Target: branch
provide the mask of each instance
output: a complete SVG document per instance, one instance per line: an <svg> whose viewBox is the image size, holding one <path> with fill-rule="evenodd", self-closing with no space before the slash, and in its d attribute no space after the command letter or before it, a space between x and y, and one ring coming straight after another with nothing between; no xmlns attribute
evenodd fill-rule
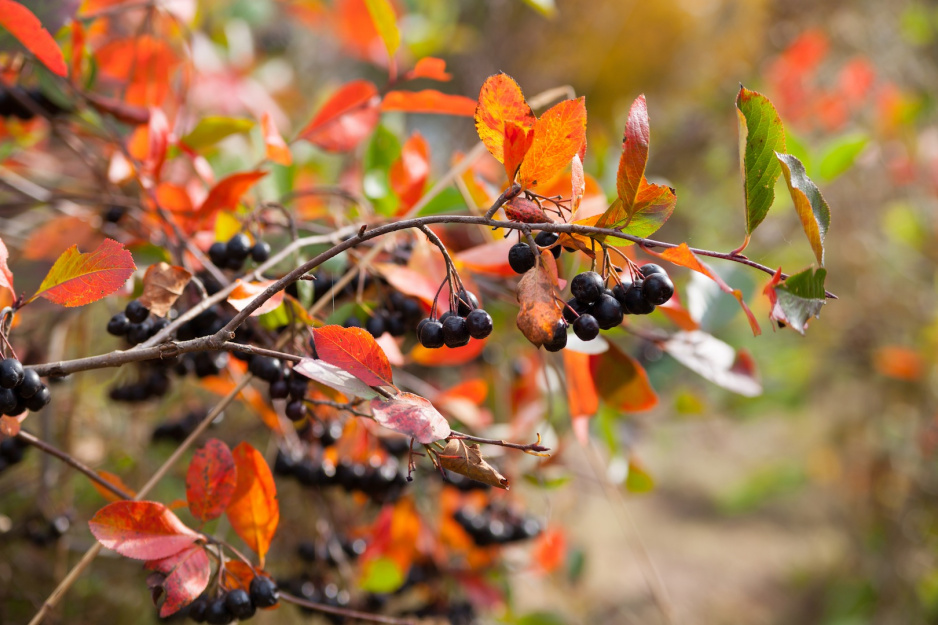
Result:
<svg viewBox="0 0 938 625"><path fill-rule="evenodd" d="M314 602L286 593L281 590L280 595L281 600L306 608L322 612L344 616L348 618L356 619L391 625L418 625L418 621L408 618L398 618L394 617L368 613L342 608L331 606L325 604Z"/></svg>
<svg viewBox="0 0 938 625"><path fill-rule="evenodd" d="M485 444L495 445L519 450L529 454L544 457L549 457L550 448L540 445L541 437L539 433L537 435L537 442L529 444L524 444L513 443L499 439L491 439L479 437L454 431L451 431L451 435L447 439L460 439Z"/></svg>

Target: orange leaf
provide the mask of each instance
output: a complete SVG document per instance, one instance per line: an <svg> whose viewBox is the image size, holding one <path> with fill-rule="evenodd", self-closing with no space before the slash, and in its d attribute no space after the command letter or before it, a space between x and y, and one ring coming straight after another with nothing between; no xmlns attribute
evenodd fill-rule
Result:
<svg viewBox="0 0 938 625"><path fill-rule="evenodd" d="M186 480L186 493L189 508L193 516L203 521L208 521L219 517L226 509L233 495L237 478L234 461L231 451L224 442L214 438L207 441L205 445L196 451L188 468Z"/></svg>
<svg viewBox="0 0 938 625"><path fill-rule="evenodd" d="M275 432L281 432L280 418L271 407L268 399L251 386L247 386L239 392L237 397L248 404L268 428ZM203 379L200 384L206 389L218 395L226 395L234 388L235 383L227 377L211 376Z"/></svg>
<svg viewBox="0 0 938 625"><path fill-rule="evenodd" d="M5 289L9 290L11 294L15 295L13 284L13 274L8 265L9 252L1 238L0 240L0 289Z"/></svg>
<svg viewBox="0 0 938 625"><path fill-rule="evenodd" d="M12 0L0 0L0 26L8 31L45 66L56 75L66 78L67 68L62 53L51 34L43 27L39 19L28 9L21 4Z"/></svg>
<svg viewBox="0 0 938 625"><path fill-rule="evenodd" d="M385 427L404 434L415 439L420 443L427 444L443 439L450 435L450 428L448 422L433 406L427 399L414 394L403 392L388 400L376 398L371 401L371 408L375 421Z"/></svg>
<svg viewBox="0 0 938 625"><path fill-rule="evenodd" d="M146 562L145 568L158 571L165 575L158 584L166 596L159 613L161 618L166 618L174 614L197 598L207 588L210 577L211 566L203 545L194 545L186 549L166 558Z"/></svg>
<svg viewBox="0 0 938 625"><path fill-rule="evenodd" d="M590 355L577 352L567 349L563 350L568 408L571 418L586 418L594 416L599 407L599 398L590 367Z"/></svg>
<svg viewBox="0 0 938 625"><path fill-rule="evenodd" d="M211 190L199 209L197 215L198 219L202 222L207 222L212 220L219 210L235 210L242 196L267 174L267 171L256 170L233 174L219 181Z"/></svg>
<svg viewBox="0 0 938 625"><path fill-rule="evenodd" d="M107 482L119 488L130 495L136 495L135 491L129 488L118 475L107 471L98 471L98 476ZM125 500L93 480L92 485L96 491L109 501L122 501Z"/></svg>
<svg viewBox="0 0 938 625"><path fill-rule="evenodd" d="M246 563L239 560L231 560L225 563L225 571L220 581L223 588L229 591L240 588L248 592L251 582L258 572L251 566Z"/></svg>
<svg viewBox="0 0 938 625"><path fill-rule="evenodd" d="M391 366L385 354L377 344L371 334L360 328L344 328L335 324L312 330L317 357L350 373L370 386L393 386Z"/></svg>
<svg viewBox="0 0 938 625"><path fill-rule="evenodd" d="M86 40L84 27L81 21L76 20L71 23L71 41L70 66L71 78L75 83L80 83L83 56L85 51L85 42Z"/></svg>
<svg viewBox="0 0 938 625"><path fill-rule="evenodd" d="M389 179L392 189L400 197L401 204L398 210L398 214L406 213L422 196L430 172L429 147L426 141L419 132L415 131L402 146L400 157L392 163L389 172Z"/></svg>
<svg viewBox="0 0 938 625"><path fill-rule="evenodd" d="M566 558L567 545L565 533L559 528L544 530L535 542L531 554L532 559L544 573L550 573L560 568L563 564Z"/></svg>
<svg viewBox="0 0 938 625"><path fill-rule="evenodd" d="M164 261L148 267L143 279L143 293L138 300L155 315L163 317L168 313L191 279L192 274L184 268L170 265Z"/></svg>
<svg viewBox="0 0 938 625"><path fill-rule="evenodd" d="M455 115L460 116L472 116L475 111L476 103L472 99L459 95L445 94L436 90L429 89L416 92L408 91L389 91L384 97L381 103L381 112L398 111L414 113Z"/></svg>
<svg viewBox="0 0 938 625"><path fill-rule="evenodd" d="M465 364L474 360L480 356L488 340L488 339L470 341L467 345L455 348L444 347L437 349L428 349L418 343L410 353L410 357L415 363L427 366L457 366Z"/></svg>
<svg viewBox="0 0 938 625"><path fill-rule="evenodd" d="M489 388L487 383L483 380L479 378L475 378L460 383L440 393L435 398L435 402L441 402L452 399L463 399L477 405L483 402L488 394Z"/></svg>
<svg viewBox="0 0 938 625"><path fill-rule="evenodd" d="M654 256L701 273L717 283L720 289L736 298L748 318L750 326L755 337L761 334L761 329L755 317L743 299L743 293L738 289L733 289L729 286L691 251L686 243L682 243L679 247L667 249L661 254L648 249L643 250Z"/></svg>
<svg viewBox="0 0 938 625"><path fill-rule="evenodd" d="M379 121L378 98L377 88L370 82L363 80L357 80L346 84L330 97L314 118L300 133L300 137L309 141L326 151L339 152L352 149L370 134Z"/></svg>
<svg viewBox="0 0 938 625"><path fill-rule="evenodd" d="M874 352L873 361L876 370L882 375L896 379L910 381L916 381L922 378L925 367L925 362L919 353L911 349L895 345L880 347Z"/></svg>
<svg viewBox="0 0 938 625"><path fill-rule="evenodd" d="M68 307L81 306L98 300L117 291L135 271L132 255L118 242L106 238L95 250L89 253L80 253L76 244L64 252L49 271L36 294L29 299L30 302L41 296L55 303Z"/></svg>
<svg viewBox="0 0 938 625"><path fill-rule="evenodd" d="M130 558L145 560L161 559L177 553L193 544L201 536L186 526L167 507L160 503L145 501L119 501L110 504L99 510L89 522L90 531L103 546Z"/></svg>
<svg viewBox="0 0 938 625"><path fill-rule="evenodd" d="M657 309L680 328L681 330L688 331L699 329L699 323L692 317L690 312L682 305L676 292L666 304L658 305Z"/></svg>
<svg viewBox="0 0 938 625"><path fill-rule="evenodd" d="M585 98L581 97L575 100L567 100L559 103L544 113L535 125L533 142L521 166L519 174L519 182L526 188L534 187L539 183L547 183L564 169L585 143L586 119Z"/></svg>
<svg viewBox="0 0 938 625"><path fill-rule="evenodd" d="M266 158L281 165L287 166L292 163L292 154L282 136L277 129L269 113L265 112L262 117L261 123L265 146L265 150Z"/></svg>
<svg viewBox="0 0 938 625"><path fill-rule="evenodd" d="M242 442L232 451L237 473L237 480L233 495L226 512L233 529L252 550L258 554L262 566L270 543L276 531L280 516L275 484L269 467L261 454L248 443Z"/></svg>
<svg viewBox="0 0 938 625"><path fill-rule="evenodd" d="M532 144L534 136L534 130L530 128L526 129L511 121L507 121L505 124L503 153L505 170L509 181L513 181L524 159Z"/></svg>
<svg viewBox="0 0 938 625"><path fill-rule="evenodd" d="M526 131L533 129L537 121L518 84L506 74L500 73L489 77L482 86L474 115L477 131L481 140L488 150L500 163L504 163L504 150L506 123L511 122Z"/></svg>
<svg viewBox="0 0 938 625"><path fill-rule="evenodd" d="M172 71L179 63L179 59L166 41L148 34L112 41L98 49L95 56L101 73L109 77L128 81L125 98L128 103L143 106L159 106L170 92L170 80Z"/></svg>
<svg viewBox="0 0 938 625"><path fill-rule="evenodd" d="M237 285L230 294L227 300L236 310L240 311L244 309L276 281L272 280L253 282L246 282L241 280L237 280ZM284 298L284 291L281 290L264 302L261 306L251 313L251 316L258 316L272 311L279 307Z"/></svg>
<svg viewBox="0 0 938 625"><path fill-rule="evenodd" d="M658 403L658 398L650 384L647 374L640 364L614 344L610 342L608 351L601 354L589 356L590 368L597 392L604 402L619 410L627 412L645 411L652 408Z"/></svg>
<svg viewBox="0 0 938 625"><path fill-rule="evenodd" d="M96 227L91 226L90 220L92 216L62 215L50 219L32 231L22 253L23 258L30 260L48 260L53 261L59 257L62 249L74 244L84 247L98 246L103 240Z"/></svg>
<svg viewBox="0 0 938 625"><path fill-rule="evenodd" d="M418 298L429 306L436 296L440 282L435 280L432 276L428 276L409 267L405 267L391 263L375 263L374 267L388 283L403 294Z"/></svg>
<svg viewBox="0 0 938 625"><path fill-rule="evenodd" d="M517 275L508 263L508 250L517 242L509 238L500 238L496 241L482 244L457 253L455 257L457 264L477 273L482 273L502 277L513 277Z"/></svg>
<svg viewBox="0 0 938 625"><path fill-rule="evenodd" d="M411 71L406 74L405 78L409 79L424 78L443 82L451 80L452 75L446 72L446 62L442 59L431 57L426 57L419 60Z"/></svg>
<svg viewBox="0 0 938 625"><path fill-rule="evenodd" d="M640 95L633 103L630 109L624 133L623 148L619 163L617 177L617 193L623 204L628 209L634 204L639 188L642 184L648 156L650 136L649 123L646 103L644 95Z"/></svg>

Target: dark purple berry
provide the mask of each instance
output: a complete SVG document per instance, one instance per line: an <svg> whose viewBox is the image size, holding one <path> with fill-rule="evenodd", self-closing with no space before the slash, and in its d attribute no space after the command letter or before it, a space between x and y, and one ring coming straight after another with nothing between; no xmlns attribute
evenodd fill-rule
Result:
<svg viewBox="0 0 938 625"><path fill-rule="evenodd" d="M17 405L17 395L12 389L0 388L0 415L15 416L14 409Z"/></svg>
<svg viewBox="0 0 938 625"><path fill-rule="evenodd" d="M250 598L255 606L261 608L270 607L276 605L279 600L279 590L276 583L272 579L261 576L257 576L250 582Z"/></svg>
<svg viewBox="0 0 938 625"><path fill-rule="evenodd" d="M146 318L143 322L131 324L126 336L126 340L131 344L136 345L145 341L150 337L150 333L153 325L149 318Z"/></svg>
<svg viewBox="0 0 938 625"><path fill-rule="evenodd" d="M357 329L362 327L361 321L355 316L349 316L343 323L343 327L348 328L356 327Z"/></svg>
<svg viewBox="0 0 938 625"><path fill-rule="evenodd" d="M643 282L637 280L629 289L625 295L625 308L629 313L637 315L644 315L649 314L654 311L655 305L647 301L643 295Z"/></svg>
<svg viewBox="0 0 938 625"><path fill-rule="evenodd" d="M668 275L664 268L659 265L651 263L649 263L640 267L640 270L645 279L654 274L662 274L666 276Z"/></svg>
<svg viewBox="0 0 938 625"><path fill-rule="evenodd" d="M574 332L578 338L584 341L590 341L594 339L598 336L600 330L600 326L596 318L589 314L581 314L573 323L573 328Z"/></svg>
<svg viewBox="0 0 938 625"><path fill-rule="evenodd" d="M400 313L395 314L391 314L385 319L386 329L388 333L395 337L405 336L406 332L406 328L403 317Z"/></svg>
<svg viewBox="0 0 938 625"><path fill-rule="evenodd" d="M623 280L622 284L617 284L613 287L612 292L613 295L620 304L624 313L628 314L625 302L625 296L628 290L631 286L631 281L627 282Z"/></svg>
<svg viewBox="0 0 938 625"><path fill-rule="evenodd" d="M646 278L643 283L642 289L643 297L650 303L654 305L660 305L665 303L670 300L674 293L674 286L668 275L661 273L655 273Z"/></svg>
<svg viewBox="0 0 938 625"><path fill-rule="evenodd" d="M285 414L289 420L296 422L301 420L307 415L307 408L305 404L302 400L291 400L285 406Z"/></svg>
<svg viewBox="0 0 938 625"><path fill-rule="evenodd" d="M131 323L124 312L117 312L109 321L107 327L107 332L112 335L117 336L125 336L131 326Z"/></svg>
<svg viewBox="0 0 938 625"><path fill-rule="evenodd" d="M126 207L115 205L109 206L104 215L104 221L111 223L118 223L126 213Z"/></svg>
<svg viewBox="0 0 938 625"><path fill-rule="evenodd" d="M302 399L305 397L309 384L309 379L299 374L294 373L290 377L287 383L288 385L288 392L292 399Z"/></svg>
<svg viewBox="0 0 938 625"><path fill-rule="evenodd" d="M544 343L543 346L547 352L557 352L561 350L566 346L567 340L567 324L562 321L558 321L554 329L553 336L550 341Z"/></svg>
<svg viewBox="0 0 938 625"><path fill-rule="evenodd" d="M468 344L470 338L470 334L464 317L454 315L447 318L442 327L443 336L445 346L452 348L459 347Z"/></svg>
<svg viewBox="0 0 938 625"><path fill-rule="evenodd" d="M279 359L263 356L255 356L251 361L248 368L251 373L257 377L267 382L271 383L281 378L282 374L282 364Z"/></svg>
<svg viewBox="0 0 938 625"><path fill-rule="evenodd" d="M535 242L541 249L552 245L558 240L559 236L557 233L540 231L535 237ZM559 258L562 250L560 246L551 248L550 250L555 258Z"/></svg>
<svg viewBox="0 0 938 625"><path fill-rule="evenodd" d="M577 316L586 313L590 305L578 301L576 298L571 298L567 303L563 310L563 318L569 323L573 323Z"/></svg>
<svg viewBox="0 0 938 625"><path fill-rule="evenodd" d="M0 387L11 389L20 385L24 379L25 371L20 361L14 358L5 358L0 364Z"/></svg>
<svg viewBox="0 0 938 625"><path fill-rule="evenodd" d="M225 601L228 612L233 615L236 619L243 620L251 618L255 613L256 609L252 602L249 593L242 588L238 588L227 593Z"/></svg>
<svg viewBox="0 0 938 625"><path fill-rule="evenodd" d="M228 611L226 603L226 596L222 595L213 600L209 605L205 612L205 616L206 622L210 625L226 625L234 620L234 616Z"/></svg>
<svg viewBox="0 0 938 625"><path fill-rule="evenodd" d="M443 324L439 321L429 318L418 333L418 339L424 347L433 349L442 347L445 343L443 331Z"/></svg>
<svg viewBox="0 0 938 625"><path fill-rule="evenodd" d="M590 304L598 300L603 293L605 286L602 276L595 272L591 271L578 274L571 280L571 293L580 303Z"/></svg>
<svg viewBox="0 0 938 625"><path fill-rule="evenodd" d="M216 240L209 248L208 253L209 258L213 264L220 268L226 268L228 261L227 251L225 243Z"/></svg>
<svg viewBox="0 0 938 625"><path fill-rule="evenodd" d="M610 329L622 323L623 319L623 311L621 305L614 297L604 294L598 301L594 303L591 309L591 313L596 319L601 329Z"/></svg>
<svg viewBox="0 0 938 625"><path fill-rule="evenodd" d="M226 255L231 260L236 260L243 263L251 251L252 246L249 237L243 233L238 233L226 242Z"/></svg>
<svg viewBox="0 0 938 625"><path fill-rule="evenodd" d="M457 314L462 317L466 316L473 310L479 307L479 303L477 297L472 292L462 289L457 293L458 303L458 307Z"/></svg>
<svg viewBox="0 0 938 625"><path fill-rule="evenodd" d="M536 258L534 253L531 248L527 243L519 242L511 247L508 254L508 261L512 270L519 274L523 274L535 266L536 262Z"/></svg>
<svg viewBox="0 0 938 625"><path fill-rule="evenodd" d="M251 249L250 255L253 261L259 264L265 262L269 259L271 248L269 244L259 240Z"/></svg>
<svg viewBox="0 0 938 625"><path fill-rule="evenodd" d="M146 320L150 312L139 300L132 300L127 305L124 312L130 322L139 324Z"/></svg>
<svg viewBox="0 0 938 625"><path fill-rule="evenodd" d="M366 321L365 328L373 337L377 338L386 332L386 326L384 318L380 315L376 315L371 317Z"/></svg>
<svg viewBox="0 0 938 625"><path fill-rule="evenodd" d="M40 391L43 386L40 376L32 369L25 369L23 380L15 392L22 398L27 399L33 396Z"/></svg>
<svg viewBox="0 0 938 625"><path fill-rule="evenodd" d="M25 400L25 408L31 411L35 412L40 410L48 404L51 400L51 394L47 386L43 385L39 391L31 397Z"/></svg>
<svg viewBox="0 0 938 625"><path fill-rule="evenodd" d="M489 336L493 329L493 321L489 313L482 309L474 309L466 318L466 326L470 336L476 339L483 339Z"/></svg>
<svg viewBox="0 0 938 625"><path fill-rule="evenodd" d="M197 623L204 623L206 618L206 613L209 603L209 602L205 597L201 596L197 598L188 606L187 615L190 619Z"/></svg>

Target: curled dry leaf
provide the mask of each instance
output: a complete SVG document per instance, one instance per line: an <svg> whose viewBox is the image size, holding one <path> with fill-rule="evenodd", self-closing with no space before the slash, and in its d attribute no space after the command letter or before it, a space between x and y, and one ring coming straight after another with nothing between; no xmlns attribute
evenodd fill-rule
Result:
<svg viewBox="0 0 938 625"><path fill-rule="evenodd" d="M246 282L238 280L237 285L228 298L228 303L232 305L236 310L240 311L247 307L252 301L263 293L275 281L271 280L254 282ZM258 316L272 311L279 307L283 301L284 297L284 291L279 291L268 299L259 307L251 313L251 316Z"/></svg>
<svg viewBox="0 0 938 625"><path fill-rule="evenodd" d="M478 445L467 444L461 439L450 439L437 457L442 467L448 470L465 476L480 482L503 489L509 490L509 481L486 461L482 456Z"/></svg>
<svg viewBox="0 0 938 625"><path fill-rule="evenodd" d="M520 309L517 319L517 326L524 336L535 345L539 347L552 339L556 327L562 320L562 313L555 300L553 290L557 280L546 267L554 266L551 252L543 252L542 257L543 263L536 266L524 274L519 282L518 289L518 297Z"/></svg>
<svg viewBox="0 0 938 625"><path fill-rule="evenodd" d="M139 301L154 314L161 317L165 317L188 283L193 275L184 268L163 262L148 267L143 279L143 292Z"/></svg>
<svg viewBox="0 0 938 625"><path fill-rule="evenodd" d="M451 432L448 422L427 399L414 394L403 392L388 400L372 399L371 406L374 418L380 425L412 437L422 444L429 444L447 437Z"/></svg>

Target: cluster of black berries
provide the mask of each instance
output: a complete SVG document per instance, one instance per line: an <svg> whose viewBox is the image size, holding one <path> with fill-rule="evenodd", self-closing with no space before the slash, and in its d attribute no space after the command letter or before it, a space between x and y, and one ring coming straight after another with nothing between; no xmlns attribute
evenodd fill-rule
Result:
<svg viewBox="0 0 938 625"><path fill-rule="evenodd" d="M392 336L397 337L404 336L408 329L414 329L421 318L423 310L420 304L417 300L408 297L397 291L392 291L383 307L376 308L364 324L364 328L376 338L387 332ZM346 320L345 327L355 326L359 319L353 316ZM359 322L357 327L361 327Z"/></svg>
<svg viewBox="0 0 938 625"><path fill-rule="evenodd" d="M269 396L271 400L278 399L287 399L284 411L287 418L294 422L301 422L307 417L308 411L304 400L309 386L309 379L285 366L279 359L260 355L248 355L248 370L256 377L269 383Z"/></svg>
<svg viewBox="0 0 938 625"><path fill-rule="evenodd" d="M209 247L208 254L210 259L219 269L229 269L237 271L242 268L249 255L255 263L262 263L269 259L271 249L268 243L259 241L252 246L249 237L243 233L238 233L226 242L216 241Z"/></svg>
<svg viewBox="0 0 938 625"><path fill-rule="evenodd" d="M125 338L128 343L135 345L143 342L154 336L169 324L169 320L152 315L147 307L138 300L132 300L126 306L124 311L116 313L109 321L107 327L108 333ZM174 361L160 360L139 364L140 374L138 381L111 388L109 395L112 400L126 402L142 402L154 397L161 397L169 390L170 382L168 371Z"/></svg>
<svg viewBox="0 0 938 625"><path fill-rule="evenodd" d="M36 516L27 520L23 528L23 532L27 540L34 545L38 547L45 547L55 542L68 531L71 525L71 518L66 514L60 514L50 519L40 516Z"/></svg>
<svg viewBox="0 0 938 625"><path fill-rule="evenodd" d="M179 356L174 369L179 376L184 376L190 373L195 373L196 377L201 378L217 375L227 366L230 352L220 351L215 352L207 351L202 352L188 353ZM231 315L223 314L217 306L213 306L200 313L196 316L180 325L176 331L176 340L185 341L212 335L218 332L232 319ZM245 343L253 339L253 329L247 324L243 324L236 330L233 342L240 343ZM250 357L245 354L234 352L235 357L246 361ZM213 282L204 281L206 288L211 293L210 285L215 286Z"/></svg>
<svg viewBox="0 0 938 625"><path fill-rule="evenodd" d="M508 259L511 269L519 274L523 274L535 266L536 262L535 253L527 243L519 242L509 249ZM541 231L535 237L535 243L540 248L545 248L555 244L560 236L555 233ZM556 246L549 249L555 258L559 258L563 248Z"/></svg>
<svg viewBox="0 0 938 625"><path fill-rule="evenodd" d="M49 116L53 116L67 112L43 93L38 88L24 89L17 87L0 87L0 117L8 118L13 117L23 120L30 120L34 118L35 114L32 109L24 104L24 100L32 102L35 109Z"/></svg>
<svg viewBox="0 0 938 625"><path fill-rule="evenodd" d="M483 339L489 336L493 329L493 320L488 312L478 307L478 300L474 294L462 288L457 294L458 303L456 312L450 310L436 319L431 316L420 321L417 326L417 338L424 347L433 349L445 346L452 348L464 346L469 342L470 338Z"/></svg>
<svg viewBox="0 0 938 625"><path fill-rule="evenodd" d="M343 561L354 561L364 554L367 547L367 542L363 538L351 539L343 536L339 537L332 535L326 540L317 542L311 541L303 541L298 544L296 550L298 555L303 561L313 564L320 563L333 568Z"/></svg>
<svg viewBox="0 0 938 625"><path fill-rule="evenodd" d="M8 468L21 462L24 456L25 451L30 445L19 437L8 437L0 441L0 472Z"/></svg>
<svg viewBox="0 0 938 625"><path fill-rule="evenodd" d="M391 456L382 459L377 456L367 463L360 463L343 460L336 465L324 459L307 456L297 459L290 456L281 450L275 460L274 471L277 475L294 478L301 484L308 487L321 487L338 486L348 492L361 492L377 502L389 502L399 498L407 482L405 469L395 457Z"/></svg>
<svg viewBox="0 0 938 625"><path fill-rule="evenodd" d="M164 441L180 442L184 441L207 416L207 412L203 409L189 412L180 418L167 421L156 426L151 435L152 441Z"/></svg>
<svg viewBox="0 0 938 625"><path fill-rule="evenodd" d="M17 416L26 410L39 411L51 401L51 394L48 388L41 380L39 375L33 369L25 369L21 363L16 358L6 358L0 362L0 414L11 416Z"/></svg>
<svg viewBox="0 0 938 625"><path fill-rule="evenodd" d="M203 595L194 600L187 608L187 616L196 623L208 623L212 625L226 625L235 620L245 620L254 616L257 608L264 608L271 607L277 604L279 600L279 591L277 583L268 577L257 576L252 579L248 592L240 588L222 593L213 598Z"/></svg>
<svg viewBox="0 0 938 625"><path fill-rule="evenodd" d="M462 508L455 513L453 518L470 536L477 546L499 545L531 539L539 535L542 530L541 525L535 518L528 516L521 516L504 509L498 509L490 506L479 512L466 508Z"/></svg>
<svg viewBox="0 0 938 625"><path fill-rule="evenodd" d="M123 312L116 313L108 322L107 332L115 336L124 337L132 346L143 342L155 335L169 324L169 320L150 315L150 310L138 300L133 300L128 303Z"/></svg>

